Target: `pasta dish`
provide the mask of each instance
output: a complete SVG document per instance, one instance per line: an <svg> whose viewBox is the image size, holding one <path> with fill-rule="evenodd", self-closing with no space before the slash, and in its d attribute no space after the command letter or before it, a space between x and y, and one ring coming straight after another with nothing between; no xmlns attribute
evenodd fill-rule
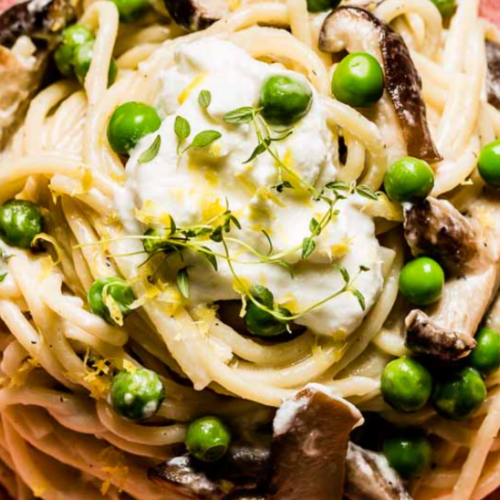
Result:
<svg viewBox="0 0 500 500"><path fill-rule="evenodd" d="M28 499L387 500L491 500L500 486L500 3L491 0L0 0L0 480L6 499Z"/></svg>

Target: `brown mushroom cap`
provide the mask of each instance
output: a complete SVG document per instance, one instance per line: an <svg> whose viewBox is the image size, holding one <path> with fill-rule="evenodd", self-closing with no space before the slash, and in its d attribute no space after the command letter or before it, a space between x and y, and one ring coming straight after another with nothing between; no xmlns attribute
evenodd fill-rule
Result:
<svg viewBox="0 0 500 500"><path fill-rule="evenodd" d="M176 23L191 31L203 30L229 13L228 2L225 0L164 0L165 6Z"/></svg>
<svg viewBox="0 0 500 500"><path fill-rule="evenodd" d="M273 469L270 489L269 500L342 500L343 492L346 455L350 432L363 422L362 415L354 406L343 399L328 394L322 386L310 384L293 398L284 402L278 411L274 423L274 436L272 444L272 465Z"/></svg>
<svg viewBox="0 0 500 500"><path fill-rule="evenodd" d="M438 326L431 321L428 315L419 310L413 310L407 317L405 321L406 329L406 346L414 352L435 357L443 361L451 361L459 359L469 353L477 344L470 334L446 329Z"/></svg>
<svg viewBox="0 0 500 500"><path fill-rule="evenodd" d="M488 102L496 108L500 110L500 45L496 43L487 41L486 44L486 51L488 67L487 80L487 86Z"/></svg>
<svg viewBox="0 0 500 500"><path fill-rule="evenodd" d="M422 84L421 79L414 65L407 47L402 37L398 34L387 24L380 20L367 10L359 7L347 6L335 9L326 19L321 30L319 46L322 51L334 53L346 49L350 51L365 51L377 58L384 68L386 88L391 100L399 122L400 128L406 144L408 155L432 162L436 162L442 159L433 141L428 127L425 104L422 97Z"/></svg>
<svg viewBox="0 0 500 500"><path fill-rule="evenodd" d="M14 5L0 14L0 45L9 48L11 48L19 37L24 35L49 41L70 23L75 19L75 12L69 0L52 0L44 2L33 0L28 0Z"/></svg>
<svg viewBox="0 0 500 500"><path fill-rule="evenodd" d="M383 455L366 450L351 442L350 441L347 454L347 463L345 496L350 500L411 500L411 496L407 492L401 479L397 474L389 465L388 461Z"/></svg>
<svg viewBox="0 0 500 500"><path fill-rule="evenodd" d="M481 240L478 234L477 228L471 220L465 217L448 201L429 198L422 202L414 204L407 204L404 211L405 221L405 237L414 257L423 254L436 258L449 272L456 274L463 274L469 268L474 266L475 258L479 253Z"/></svg>
<svg viewBox="0 0 500 500"><path fill-rule="evenodd" d="M271 469L270 460L270 447L267 441L260 442L236 442L231 446L225 459L214 464L202 464L188 455L177 457L167 461L151 469L148 475L150 479L167 490L183 498L201 500L222 500L251 499L255 492L267 485Z"/></svg>

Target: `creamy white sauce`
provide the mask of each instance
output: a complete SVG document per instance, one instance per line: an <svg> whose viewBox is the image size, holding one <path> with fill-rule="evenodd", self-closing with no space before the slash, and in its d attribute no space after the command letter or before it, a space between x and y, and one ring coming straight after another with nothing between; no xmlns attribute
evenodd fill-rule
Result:
<svg viewBox="0 0 500 500"><path fill-rule="evenodd" d="M199 224L224 209L226 202L244 227L241 231L233 229L230 234L266 254L269 247L262 229L271 235L275 253L300 246L304 238L310 236L309 225L312 217L320 219L327 209L327 203L313 201L310 196L300 196L295 189L279 194L269 188L278 183L278 169L273 158L266 152L249 164L244 164L258 143L251 125L228 125L223 120L224 114L242 106L258 106L260 88L269 75L288 74L309 84L304 77L281 66L256 61L232 43L214 38L207 38L178 48L174 67L161 74L161 89L155 105L164 119L160 130L161 148L154 161L139 165L137 159L153 142L158 133L145 137L133 152L126 168L127 187L117 194L116 201L125 226L131 233L141 233L146 228L133 219L133 209L145 211L166 222L170 213L178 227ZM237 274L253 285L260 284L272 290L276 301L295 312L303 310L342 288L343 282L339 273L331 264L342 264L353 277L362 265L371 269L357 278L356 287L364 296L369 311L383 285L380 246L375 236L373 220L363 212L364 199L355 194L337 205L339 213L317 240L317 249L307 261L301 261L300 249L285 258L294 267L295 279L281 266L269 264L234 264ZM322 97L314 91L313 104L308 114L294 126L292 136L274 145L280 157L306 181L319 189L336 176L332 153L335 147L327 123ZM343 294L295 321L320 334L351 333L360 323L365 315L354 295ZM240 298L233 286L233 277L226 262L220 258L218 273L204 260L189 255L187 261L195 266L190 271L191 302L205 303ZM198 133L209 129L219 131L223 137L208 148L190 151L178 158L174 121L179 114L191 124L191 134L185 145ZM234 260L248 262L257 260L237 244L229 244ZM213 99L207 111L197 102L201 90L209 90ZM206 242L216 252L223 253L221 244Z"/></svg>

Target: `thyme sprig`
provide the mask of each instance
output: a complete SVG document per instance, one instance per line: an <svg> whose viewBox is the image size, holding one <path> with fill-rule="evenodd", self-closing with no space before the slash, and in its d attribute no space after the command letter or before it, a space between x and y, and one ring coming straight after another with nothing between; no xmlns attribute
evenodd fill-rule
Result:
<svg viewBox="0 0 500 500"><path fill-rule="evenodd" d="M346 267L335 264L334 268L338 270L344 282L343 286L338 290L303 310L289 315L282 314L283 309L279 305L272 308L264 304L255 297L252 291L236 273L226 240L223 238L222 243L230 271L238 287L238 291L242 294L244 304L248 299L260 309L268 313L279 321L286 322L290 322L298 319L343 294L348 293L352 294L357 300L362 310L366 310L366 303L363 295L355 286L356 281L361 274L370 270L365 266L361 266L355 276L352 279ZM260 288L267 290L264 286Z"/></svg>
<svg viewBox="0 0 500 500"><path fill-rule="evenodd" d="M286 172L290 178L316 196L320 194L315 187L309 184L303 179L290 167L285 164L272 146L274 142L279 142L285 140L293 134L293 129L287 129L278 132L271 129L271 128L261 114L262 108L246 107L242 107L225 114L223 118L225 122L233 125L252 124L257 138L257 145L249 157L244 163L249 163L262 154L266 152L272 156L278 167L278 182L274 187L280 194L285 188L292 189L296 187L289 181L283 181L283 172Z"/></svg>

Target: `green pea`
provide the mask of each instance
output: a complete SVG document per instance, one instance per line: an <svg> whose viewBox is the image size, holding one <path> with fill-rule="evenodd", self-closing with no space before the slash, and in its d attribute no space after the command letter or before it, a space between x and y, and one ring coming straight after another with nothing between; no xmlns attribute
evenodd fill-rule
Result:
<svg viewBox="0 0 500 500"><path fill-rule="evenodd" d="M269 123L279 125L290 125L296 122L307 114L312 104L313 95L310 86L306 83L293 78L289 76L282 75L280 76L273 76L266 80L261 89L260 102L259 106L262 107L262 113L264 117Z"/></svg>
<svg viewBox="0 0 500 500"><path fill-rule="evenodd" d="M111 297L119 307L121 314L125 317L131 312L129 306L134 302L135 298L132 289L125 280L117 277L99 278L92 285L88 293L88 303L90 308L93 313L101 317L111 324L115 323L108 307L105 303L105 293Z"/></svg>
<svg viewBox="0 0 500 500"><path fill-rule="evenodd" d="M445 275L441 266L433 259L426 257L419 257L407 263L403 268L400 274L399 281L399 289L402 295L411 303L422 306L429 305L438 301L442 294L445 281Z"/></svg>
<svg viewBox="0 0 500 500"><path fill-rule="evenodd" d="M434 186L434 172L428 163L420 159L409 157L405 157L390 166L385 176L384 183L385 190L388 196L391 200L396 202L417 201L424 199L429 195Z"/></svg>
<svg viewBox="0 0 500 500"><path fill-rule="evenodd" d="M39 206L29 201L23 200L9 200L0 207L0 236L9 245L25 249L29 249L34 238L43 231L43 220Z"/></svg>
<svg viewBox="0 0 500 500"><path fill-rule="evenodd" d="M462 420L466 419L470 416L481 406L485 399L487 393L485 385L479 373L474 368L466 367L451 374L439 381L436 385L433 395L433 404L437 412L446 418L453 420Z"/></svg>
<svg viewBox="0 0 500 500"><path fill-rule="evenodd" d="M75 73L79 81L83 85L86 77L91 65L95 41L90 41L78 47L76 50L74 59ZM108 72L108 86L112 85L116 79L118 71L116 61L112 58Z"/></svg>
<svg viewBox="0 0 500 500"><path fill-rule="evenodd" d="M85 44L94 40L94 36L92 32L83 26L78 24L75 24L65 29L62 34L62 41L54 55L55 62L60 72L65 76L72 76L74 72L74 60L76 51L80 46Z"/></svg>
<svg viewBox="0 0 500 500"><path fill-rule="evenodd" d="M430 0L437 7L443 18L451 18L454 13L457 7L456 0Z"/></svg>
<svg viewBox="0 0 500 500"><path fill-rule="evenodd" d="M145 11L149 7L149 2L146 0L111 0L116 6L118 10L121 22L128 23L136 21Z"/></svg>
<svg viewBox="0 0 500 500"><path fill-rule="evenodd" d="M484 375L488 375L497 370L500 366L500 333L492 329L484 327L480 329L475 338L478 344L469 357L469 364L474 368Z"/></svg>
<svg viewBox="0 0 500 500"><path fill-rule="evenodd" d="M165 397L165 391L162 382L155 372L145 369L138 369L131 371L122 371L114 376L110 392L111 402L115 411L124 417L135 421L147 419L154 415L158 410Z"/></svg>
<svg viewBox="0 0 500 500"><path fill-rule="evenodd" d="M247 305L247 309L244 317L245 325L249 333L262 337L272 337L284 334L287 330L287 323L276 318L268 312L261 309L250 300ZM285 316L290 316L291 312L282 307L274 308L274 298L272 294L267 288L259 286L255 286L252 291L252 295L258 302L269 309L273 309Z"/></svg>
<svg viewBox="0 0 500 500"><path fill-rule="evenodd" d="M161 120L158 114L154 108L143 103L137 102L128 102L118 107L112 115L108 125L107 136L110 144L114 151L121 155L127 155L131 149L135 147L141 138L158 130L161 124Z"/></svg>
<svg viewBox="0 0 500 500"><path fill-rule="evenodd" d="M403 357L390 362L384 369L381 380L381 390L384 400L392 407L403 412L412 412L417 411L424 407L429 399L432 391L432 378L427 369L418 362L407 357Z"/></svg>
<svg viewBox="0 0 500 500"><path fill-rule="evenodd" d="M307 0L307 7L309 12L316 13L336 8L340 4L341 0Z"/></svg>
<svg viewBox="0 0 500 500"><path fill-rule="evenodd" d="M500 187L500 139L485 146L481 151L478 163L478 169L481 176L486 183L493 187Z"/></svg>
<svg viewBox="0 0 500 500"><path fill-rule="evenodd" d="M221 419L214 416L205 416L194 421L189 425L186 436L185 443L189 453L199 460L206 462L215 462L221 459L226 453L231 442L231 434L228 428Z"/></svg>
<svg viewBox="0 0 500 500"><path fill-rule="evenodd" d="M343 103L353 107L367 107L372 105L379 101L383 94L384 88L384 74L381 66L375 57L367 53L352 53L347 56L340 62L333 75L332 82L332 93L336 99Z"/></svg>
<svg viewBox="0 0 500 500"><path fill-rule="evenodd" d="M432 455L432 448L429 440L421 433L417 431L407 431L398 433L394 436L384 441L383 446L383 453L387 459L391 467L398 472L403 479L409 479L417 477L430 468Z"/></svg>

